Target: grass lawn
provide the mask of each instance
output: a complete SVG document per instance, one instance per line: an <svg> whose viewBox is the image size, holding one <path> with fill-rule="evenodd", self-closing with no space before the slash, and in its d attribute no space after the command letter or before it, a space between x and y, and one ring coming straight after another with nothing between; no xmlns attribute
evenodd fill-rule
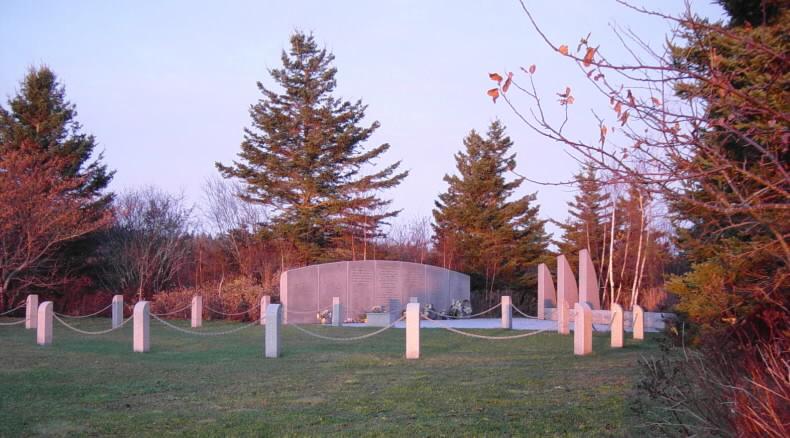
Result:
<svg viewBox="0 0 790 438"><path fill-rule="evenodd" d="M174 331L151 320L151 352L142 354L131 352L131 322L118 331L100 337L73 333L55 321L53 346L37 347L34 332L17 326L0 328L0 436L51 435L300 435L380 435L443 436L466 435L563 435L586 436L639 434L626 400L636 375L636 362L639 356L658 352L653 337L640 344L628 338L624 349L610 350L608 333L594 334L592 356L574 357L571 336L544 333L522 339L495 342L464 337L439 329L422 330L422 359L404 360L404 330L393 329L369 339L351 343L328 342L308 337L290 326L284 329L282 358L263 358L263 328L255 327L221 337L196 337ZM349 336L372 332L370 328L309 328L330 336ZM108 319L90 319L74 323L82 329L97 330L109 327ZM202 331L223 330L237 325L220 322L206 322ZM482 330L486 335L505 335L501 330Z"/></svg>

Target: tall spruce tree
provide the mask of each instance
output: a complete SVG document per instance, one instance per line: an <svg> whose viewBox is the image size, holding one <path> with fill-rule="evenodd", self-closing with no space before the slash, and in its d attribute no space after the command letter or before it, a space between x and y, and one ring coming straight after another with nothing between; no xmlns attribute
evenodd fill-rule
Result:
<svg viewBox="0 0 790 438"><path fill-rule="evenodd" d="M451 268L463 270L471 274L472 288L480 294L484 304L493 302L499 292L506 290L516 293L516 303L524 302L527 296L525 288L535 283L534 266L546 253L549 238L544 229L545 221L538 218L539 207L533 204L537 195L531 194L511 200L513 193L523 182L522 177L508 182L505 177L506 172L515 168L515 155L509 151L514 144L505 133L505 128L498 120L490 125L485 139L473 130L463 141L465 149L455 155L458 175L444 175L449 187L434 204L434 238L440 251L445 252L446 260L454 260L453 264L445 263Z"/></svg>
<svg viewBox="0 0 790 438"><path fill-rule="evenodd" d="M377 191L397 186L409 173L398 171L399 161L368 174L362 172L391 147L385 143L367 150L365 143L379 126L377 120L366 127L361 124L367 107L359 101L352 103L332 96L336 83L336 68L331 65L335 57L325 49L320 49L312 35L296 32L290 38L290 51L281 53L282 68L269 70L271 75L283 92L277 92L258 82L258 87L263 96L250 110L252 126L245 130L239 159L231 165L215 164L223 176L238 178L247 183L243 199L266 206L272 213L269 232L286 240L296 258L290 262L302 264L339 256L334 250L343 247L344 238L350 235L350 246L373 236L385 220L400 213L386 210L391 201L378 197Z"/></svg>
<svg viewBox="0 0 790 438"><path fill-rule="evenodd" d="M112 200L112 194L104 192L114 175L102 161L103 155L96 152L97 143L94 136L81 132L82 126L76 119L77 114L75 105L66 100L65 89L53 71L46 67L31 68L22 82L19 93L8 101L8 108L0 106L0 154L21 149L23 144L34 147L40 152L57 156L62 163L60 172L64 178L80 178L85 181L73 190L71 194L92 201L86 208L86 214L102 215Z"/></svg>
<svg viewBox="0 0 790 438"><path fill-rule="evenodd" d="M573 267L578 264L578 254L581 249L588 249L600 278L602 278L602 258L604 254L604 236L608 230L606 223L606 211L610 206L609 196L603 190L603 185L598 176L595 167L590 163L586 163L581 171L574 177L578 191L573 200L567 203L569 210L569 218L564 222L554 222L563 232L561 239L556 243L560 253L566 256Z"/></svg>
<svg viewBox="0 0 790 438"><path fill-rule="evenodd" d="M0 292L14 290L15 296L41 288L63 290L64 284L77 277L94 273L95 255L100 230L108 224L110 217L109 210L113 195L105 190L114 175L102 161L102 153L96 153L97 142L93 136L82 132L75 106L66 100L65 89L51 69L32 67L22 82L18 93L8 101L8 107L0 106L0 158L6 167L1 169L14 184L4 187L5 195L15 203L3 206L14 210L0 219L0 239L5 244L0 254L0 269L3 279ZM18 187L24 180L27 187ZM45 202L49 205L32 205Z"/></svg>

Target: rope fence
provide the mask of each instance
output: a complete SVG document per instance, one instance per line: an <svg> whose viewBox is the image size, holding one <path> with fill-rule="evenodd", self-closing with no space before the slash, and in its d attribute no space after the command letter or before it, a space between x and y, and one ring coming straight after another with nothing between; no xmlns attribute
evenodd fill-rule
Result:
<svg viewBox="0 0 790 438"><path fill-rule="evenodd" d="M26 306L26 303L23 303L21 304L15 308L8 310L2 313L0 313L0 316L3 316L11 313Z"/></svg>
<svg viewBox="0 0 790 438"><path fill-rule="evenodd" d="M11 326L21 324L25 322L27 320L23 318L23 319L14 322L6 323L0 323L0 326Z"/></svg>
<svg viewBox="0 0 790 438"><path fill-rule="evenodd" d="M107 305L107 306L100 310L88 315L81 315L73 316L59 313L55 312L53 314L60 317L64 318L75 319L81 319L95 316L105 311L111 307L113 303L111 303Z"/></svg>
<svg viewBox="0 0 790 438"><path fill-rule="evenodd" d="M405 315L400 318L387 326L368 334L358 336L341 338L342 337L336 337L326 336L315 333L303 328L298 325L291 325L296 329L310 336L325 340L334 341L347 342L360 340L372 337L377 335L395 326L399 322L403 321L406 318Z"/></svg>
<svg viewBox="0 0 790 438"><path fill-rule="evenodd" d="M514 305L511 304L512 309L524 317L530 319L540 319L536 316L529 315L523 312Z"/></svg>
<svg viewBox="0 0 790 438"><path fill-rule="evenodd" d="M201 332L180 327L165 320L154 314L151 314L152 317L164 325L172 329L186 334L200 336L217 336L226 335L238 332L254 325L260 326L260 321L256 320L238 327L229 330L214 332Z"/></svg>
<svg viewBox="0 0 790 438"><path fill-rule="evenodd" d="M246 314L257 309L260 305L260 299L258 299L256 304L252 307L246 310L238 312L232 313L226 313L212 308L204 305L205 309L217 314L224 316L237 316Z"/></svg>
<svg viewBox="0 0 790 438"><path fill-rule="evenodd" d="M182 312L186 310L191 308L191 303L179 309L173 311L161 313L151 313L152 316L167 316Z"/></svg>
<svg viewBox="0 0 790 438"><path fill-rule="evenodd" d="M86 335L102 335L107 334L120 329L128 323L134 317L130 317L126 319L117 327L111 328L106 330L94 331L89 331L77 328L71 325L62 319L57 315L52 316L60 323L64 326L78 333Z"/></svg>
<svg viewBox="0 0 790 438"><path fill-rule="evenodd" d="M430 321L436 322L442 328L451 332L461 335L480 339L493 340L509 340L529 337L546 331L547 330L539 330L522 334L517 335L503 336L488 336L465 332L451 327L447 325L441 320L434 320L427 317L426 316L422 316L423 319Z"/></svg>

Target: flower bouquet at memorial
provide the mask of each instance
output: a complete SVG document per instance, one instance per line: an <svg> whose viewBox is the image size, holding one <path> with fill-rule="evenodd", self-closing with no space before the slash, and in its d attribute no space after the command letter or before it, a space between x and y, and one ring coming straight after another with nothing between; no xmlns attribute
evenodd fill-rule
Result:
<svg viewBox="0 0 790 438"><path fill-rule="evenodd" d="M328 310L324 310L317 313L317 318L320 324L327 324L331 323L332 317L332 311L327 309Z"/></svg>
<svg viewBox="0 0 790 438"><path fill-rule="evenodd" d="M472 312L471 303L467 300L453 300L449 309L447 313L448 316L457 318L468 317Z"/></svg>

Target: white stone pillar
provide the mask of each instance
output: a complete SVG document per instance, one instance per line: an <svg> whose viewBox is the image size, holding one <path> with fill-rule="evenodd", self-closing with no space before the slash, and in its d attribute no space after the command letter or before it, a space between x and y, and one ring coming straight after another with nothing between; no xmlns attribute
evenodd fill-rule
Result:
<svg viewBox="0 0 790 438"><path fill-rule="evenodd" d="M337 327L341 326L342 322L342 306L340 302L340 297L333 297L332 312L332 318L331 325Z"/></svg>
<svg viewBox="0 0 790 438"><path fill-rule="evenodd" d="M135 305L133 312L133 352L148 352L150 348L150 303L147 301L138 301Z"/></svg>
<svg viewBox="0 0 790 438"><path fill-rule="evenodd" d="M38 345L50 345L52 342L53 309L53 301L47 301L39 304L37 311L37 341Z"/></svg>
<svg viewBox="0 0 790 438"><path fill-rule="evenodd" d="M550 271L545 264L539 264L538 269L538 319L545 320L545 311L546 307L557 307L556 293Z"/></svg>
<svg viewBox="0 0 790 438"><path fill-rule="evenodd" d="M570 312L567 306L563 304L557 307L557 320L558 334L566 335L570 334L569 327Z"/></svg>
<svg viewBox="0 0 790 438"><path fill-rule="evenodd" d="M610 325L611 339L611 348L623 348L624 313L622 306L618 304L614 304L611 309L612 321Z"/></svg>
<svg viewBox="0 0 790 438"><path fill-rule="evenodd" d="M574 331L574 355L586 355L592 353L592 310L588 303L576 303L574 307L575 308Z"/></svg>
<svg viewBox="0 0 790 438"><path fill-rule="evenodd" d="M264 343L265 357L272 358L276 358L280 356L282 315L282 308L281 304L269 304L266 309L265 345Z"/></svg>
<svg viewBox="0 0 790 438"><path fill-rule="evenodd" d="M266 310L271 302L271 296L267 295L265 295L261 297L260 304L260 323L261 325L265 325L266 321Z"/></svg>
<svg viewBox="0 0 790 438"><path fill-rule="evenodd" d="M512 305L512 300L511 296L501 296L501 304L500 308L501 312L501 328L506 329L512 329L512 310L511 303Z"/></svg>
<svg viewBox="0 0 790 438"><path fill-rule="evenodd" d="M198 295L193 296L191 306L191 328L198 328L202 326L203 303L202 296Z"/></svg>
<svg viewBox="0 0 790 438"><path fill-rule="evenodd" d="M420 355L420 307L419 303L408 303L406 307L406 359L419 359Z"/></svg>
<svg viewBox="0 0 790 438"><path fill-rule="evenodd" d="M123 320L123 306L124 302L123 295L115 295L112 300L111 308L112 312L112 328L117 328L122 324Z"/></svg>
<svg viewBox="0 0 790 438"><path fill-rule="evenodd" d="M638 305L633 305L633 338L639 340L644 340L644 310Z"/></svg>
<svg viewBox="0 0 790 438"><path fill-rule="evenodd" d="M25 329L33 329L37 328L37 317L39 305L38 296L39 295L33 294L27 296L26 301L26 310Z"/></svg>
<svg viewBox="0 0 790 438"><path fill-rule="evenodd" d="M596 272L589 253L588 249L582 249L579 254L579 286L578 290L579 302L585 302L589 304L592 310L600 310L599 286Z"/></svg>

